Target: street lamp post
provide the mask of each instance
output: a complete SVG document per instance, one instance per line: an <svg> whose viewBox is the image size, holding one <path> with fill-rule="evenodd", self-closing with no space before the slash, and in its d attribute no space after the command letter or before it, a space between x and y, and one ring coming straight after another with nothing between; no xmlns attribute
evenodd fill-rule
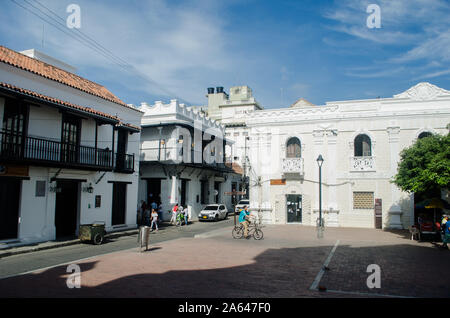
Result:
<svg viewBox="0 0 450 318"><path fill-rule="evenodd" d="M319 232L321 232L323 228L322 211L322 185L321 170L324 160L321 154L320 154L316 161L317 161L319 168L319 219L318 228Z"/></svg>

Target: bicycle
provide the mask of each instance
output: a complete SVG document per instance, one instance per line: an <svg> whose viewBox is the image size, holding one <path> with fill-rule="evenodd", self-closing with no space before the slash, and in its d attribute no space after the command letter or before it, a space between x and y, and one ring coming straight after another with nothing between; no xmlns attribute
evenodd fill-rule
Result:
<svg viewBox="0 0 450 318"><path fill-rule="evenodd" d="M185 219L184 214L180 213L177 213L175 225L178 227L182 226L185 222Z"/></svg>
<svg viewBox="0 0 450 318"><path fill-rule="evenodd" d="M264 235L258 223L254 222L253 222L249 224L248 229L248 236L252 236L256 240L262 240ZM235 225L232 231L232 235L234 239L241 239L244 235L244 228L242 224L238 224L240 225Z"/></svg>

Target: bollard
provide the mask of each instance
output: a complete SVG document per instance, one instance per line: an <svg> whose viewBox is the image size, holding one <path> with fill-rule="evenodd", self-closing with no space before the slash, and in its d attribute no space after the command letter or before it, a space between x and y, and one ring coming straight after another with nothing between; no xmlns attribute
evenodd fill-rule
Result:
<svg viewBox="0 0 450 318"><path fill-rule="evenodd" d="M140 226L139 229L138 241L139 247L139 251L142 252L142 247L145 246L145 251L149 250L148 249L149 237L150 231L150 227L148 226Z"/></svg>
<svg viewBox="0 0 450 318"><path fill-rule="evenodd" d="M317 238L321 239L325 235L323 234L324 232L325 226L325 222L322 218L322 222L318 219L317 218L316 222ZM323 224L320 224L321 222Z"/></svg>

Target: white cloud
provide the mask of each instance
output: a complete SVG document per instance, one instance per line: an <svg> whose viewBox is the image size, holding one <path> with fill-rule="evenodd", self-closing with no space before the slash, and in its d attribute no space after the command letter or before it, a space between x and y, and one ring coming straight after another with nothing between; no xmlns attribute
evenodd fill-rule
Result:
<svg viewBox="0 0 450 318"><path fill-rule="evenodd" d="M337 2L335 7L324 12L324 16L334 23L328 26L331 30L352 36L355 41L343 43L350 49L356 45L376 45L381 48L390 48L392 52L397 52L389 57L381 57L376 61L377 67L376 71L370 72L355 72L347 70L346 75L363 78L371 78L391 76L404 71L407 63L411 73L421 72L423 78L445 75L445 71L429 71L438 64L446 64L450 59L450 21L448 17L450 13L450 2L443 0L381 0L377 2L381 10L381 29L371 29L366 26L366 19L369 15L365 9L374 1L368 0L345 0ZM339 42L324 39L324 43L334 46L339 46Z"/></svg>
<svg viewBox="0 0 450 318"><path fill-rule="evenodd" d="M134 90L140 89L155 95L165 95L169 98L180 97L188 101L199 102L197 99L210 83L202 82L212 78L214 74L230 72L230 66L235 57L227 48L228 35L225 29L227 23L220 16L220 6L207 0L194 3L186 2L178 5L170 1L139 1L132 5L120 1L114 3L80 0L76 2L81 8L81 32L85 33L131 65L136 70L151 80L128 81L121 83ZM82 70L96 68L104 71L104 77L109 78L124 71L102 56L51 26L45 23L45 48L36 47ZM30 38L34 39L34 43L41 43L43 21L21 8L14 7L16 15L15 19L17 36L22 38L28 37L21 42L30 43ZM66 19L65 9L68 4L62 1L38 0L43 4ZM102 78L101 71L96 78ZM131 74L123 74L125 78ZM67 29L66 32L75 32Z"/></svg>

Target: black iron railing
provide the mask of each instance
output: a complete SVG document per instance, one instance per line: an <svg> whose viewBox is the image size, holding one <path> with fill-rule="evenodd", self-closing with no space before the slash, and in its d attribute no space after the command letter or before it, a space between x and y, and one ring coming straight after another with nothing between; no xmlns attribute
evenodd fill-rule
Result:
<svg viewBox="0 0 450 318"><path fill-rule="evenodd" d="M2 131L0 131L0 159L15 162L22 162L32 164L39 164L65 166L73 168L82 168L86 167L103 170L114 170L122 172L134 172L134 155L124 154L115 154L115 157L110 149L101 149L93 147L69 144L58 141L42 138L26 136L19 134Z"/></svg>
<svg viewBox="0 0 450 318"><path fill-rule="evenodd" d="M183 162L186 164L190 164L201 167L207 167L221 169L231 169L231 162L226 162L225 157L221 158L216 158L213 153L209 156L208 161L204 158L204 154L200 151L195 151L192 147L190 151L190 156L186 156L183 149L180 147L169 147L153 148L149 148L141 148L141 161L154 162L179 163Z"/></svg>

